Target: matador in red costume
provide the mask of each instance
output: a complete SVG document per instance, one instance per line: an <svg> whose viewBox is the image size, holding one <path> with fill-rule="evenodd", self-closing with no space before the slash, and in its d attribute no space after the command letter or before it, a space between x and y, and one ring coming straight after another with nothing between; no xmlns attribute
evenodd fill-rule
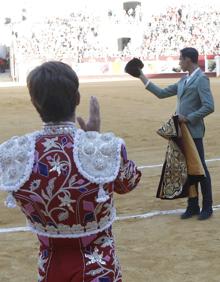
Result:
<svg viewBox="0 0 220 282"><path fill-rule="evenodd" d="M28 88L34 105L45 123L41 130L19 137L14 137L0 145L0 188L8 192L7 202L10 207L16 202L26 216L28 225L33 232L37 234L40 244L38 270L39 268L38 282L122 282L120 267L115 251L114 240L111 228L116 216L113 196L114 192L121 194L129 192L135 188L140 179L141 175L133 161L127 159L126 148L123 140L117 137L112 133L98 133L99 122L95 113L97 113L97 101L93 98L91 105L91 117L87 125L82 119L78 121L84 130L76 128L74 121L75 107L72 107L72 115L65 115L68 110L68 103L73 102L70 95L78 95L78 78L70 67L60 62L48 62L33 70L28 77ZM79 103L78 97L75 101L75 106ZM62 99L58 96L62 94Z"/></svg>

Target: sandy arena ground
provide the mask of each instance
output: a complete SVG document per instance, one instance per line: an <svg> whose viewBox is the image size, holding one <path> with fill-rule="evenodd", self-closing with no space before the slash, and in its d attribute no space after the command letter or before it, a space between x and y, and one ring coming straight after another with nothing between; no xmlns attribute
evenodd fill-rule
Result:
<svg viewBox="0 0 220 282"><path fill-rule="evenodd" d="M149 219L133 219L115 222L114 227L118 254L121 262L124 282L220 282L220 211L216 211L211 219L201 223L195 218L185 221L180 220L178 215L170 215L153 217ZM122 82L86 83L81 85L81 104L77 112L85 118L88 112L89 97L94 94L100 100L102 119L102 131L112 131L126 140L130 160L134 159L139 166L144 165L159 164L163 162L167 142L155 133L160 126L175 110L175 98L160 100L145 90L139 81L132 80ZM38 246L35 236L29 233L0 234L0 282L32 282L37 281L37 258ZM20 135L41 128L41 123L31 104L26 87L14 88L0 88L0 143L13 135ZM131 193L124 196L115 195L118 215L127 215L142 214L154 210L167 210L185 207L185 200L163 201L155 198L161 168L143 169L142 180L138 188ZM215 113L206 119L207 126L205 143L207 160L220 157L220 132L219 128L220 114L220 79L211 79L211 86L213 91L216 107ZM6 227L25 226L25 219L17 209L11 210L4 207L5 193L0 193L0 228ZM220 204L220 162L209 162L213 185L214 205ZM154 80L163 87L176 81L176 80Z"/></svg>

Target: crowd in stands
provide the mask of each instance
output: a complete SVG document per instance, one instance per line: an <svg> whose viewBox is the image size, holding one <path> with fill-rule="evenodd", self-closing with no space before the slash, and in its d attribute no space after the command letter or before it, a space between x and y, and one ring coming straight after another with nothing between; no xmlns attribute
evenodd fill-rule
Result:
<svg viewBox="0 0 220 282"><path fill-rule="evenodd" d="M113 58L126 59L132 56L136 56L144 58L153 58L160 56L177 56L180 49L187 46L192 46L198 49L201 54L220 54L220 11L215 8L201 9L185 6L168 8L162 13L145 17L144 12L138 5L135 10L123 11L110 11L105 15L94 15L88 11L71 13L68 17L60 17L46 18L38 22L29 22L25 21L18 24L13 24L13 43L14 53L23 56L39 57L45 59L55 59L62 60L66 58L71 58L78 62L91 61L104 59L105 60ZM114 28L121 25L126 25L136 29L136 33L141 33L142 38L141 42L137 47L135 36L131 36L131 40L123 50L119 51L111 46L104 40L103 33L107 33L111 37L111 26ZM106 25L108 29L103 28Z"/></svg>
<svg viewBox="0 0 220 282"><path fill-rule="evenodd" d="M220 10L216 8L211 7L200 9L197 7L191 7L183 6L178 8L176 7L168 8L166 12L162 14L153 16L151 18L147 23L145 29L143 43L141 47L142 48L141 55L145 57L149 57L156 53L159 56L175 56L181 48L188 46L192 46L199 50L200 54L220 54Z"/></svg>
<svg viewBox="0 0 220 282"><path fill-rule="evenodd" d="M17 30L15 25L13 32L14 40L13 39L15 53L17 53L21 56L30 56L48 59L57 58L55 59L61 60L64 58L77 58L77 61L82 61L84 57L90 56L90 52L95 57L102 56L98 34L99 22L96 18L78 13L76 14L72 13L69 18L54 17L38 22L30 23L28 30L26 22L20 23Z"/></svg>

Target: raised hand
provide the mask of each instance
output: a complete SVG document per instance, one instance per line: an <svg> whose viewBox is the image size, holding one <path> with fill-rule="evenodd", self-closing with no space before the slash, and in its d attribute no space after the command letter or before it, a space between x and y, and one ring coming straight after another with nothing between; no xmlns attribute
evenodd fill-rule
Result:
<svg viewBox="0 0 220 282"><path fill-rule="evenodd" d="M128 62L125 67L125 72L133 76L138 78L141 74L142 73L141 70L144 66L143 62L139 59L138 58L134 58Z"/></svg>
<svg viewBox="0 0 220 282"><path fill-rule="evenodd" d="M82 130L83 129L85 131L100 131L101 120L100 115L100 109L98 101L96 97L92 96L91 95L90 101L89 114L89 118L87 124L82 117L77 117L77 120Z"/></svg>

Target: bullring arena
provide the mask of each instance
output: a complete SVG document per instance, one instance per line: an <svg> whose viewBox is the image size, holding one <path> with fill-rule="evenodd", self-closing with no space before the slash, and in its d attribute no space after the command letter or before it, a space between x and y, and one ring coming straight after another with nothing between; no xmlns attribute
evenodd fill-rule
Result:
<svg viewBox="0 0 220 282"><path fill-rule="evenodd" d="M220 282L219 264L220 260L220 192L220 148L220 133L219 129L220 111L220 79L211 77L211 87L215 101L215 112L206 119L207 128L205 141L206 157L212 178L213 185L214 203L216 210L213 217L209 221L200 222L195 218L185 221L180 221L179 214L185 207L185 199L169 201L163 201L155 198L161 170L160 165L163 161L167 142L156 134L156 130L168 119L175 109L176 97L163 100L158 99L144 89L140 82L135 80L100 82L82 82L80 87L81 97L81 104L76 112L83 117L87 117L89 97L93 95L97 97L101 105L102 131L111 131L125 139L129 154L129 158L135 160L143 174L141 182L136 190L124 196L115 195L118 219L113 226L116 240L117 252L119 256L123 272L123 281L128 282ZM38 243L34 235L27 231L14 232L14 227L25 227L25 219L18 209L7 209L4 205L5 193L0 194L0 282L29 282L36 281L37 275L37 257ZM26 87L1 87L0 92L0 143L14 135L19 135L39 129L41 125L40 119L33 109ZM154 82L163 87L178 80L176 79L155 79Z"/></svg>

